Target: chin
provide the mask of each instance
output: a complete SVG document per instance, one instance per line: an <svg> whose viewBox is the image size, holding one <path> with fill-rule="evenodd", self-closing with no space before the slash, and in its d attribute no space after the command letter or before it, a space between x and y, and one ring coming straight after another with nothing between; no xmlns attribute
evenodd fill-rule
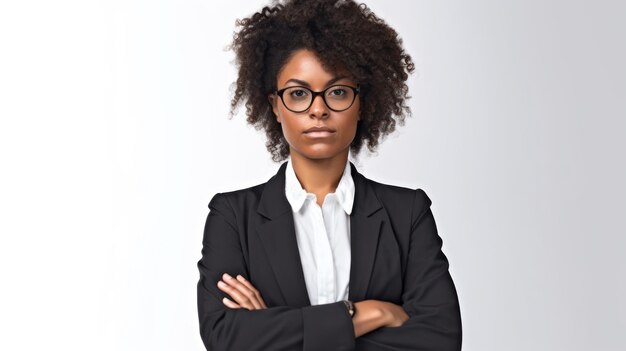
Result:
<svg viewBox="0 0 626 351"><path fill-rule="evenodd" d="M311 159L329 159L337 156L337 155L341 154L343 150L340 150L336 148L330 148L326 146L318 146L316 147L308 147L297 150L292 149L292 152L296 152L305 157Z"/></svg>

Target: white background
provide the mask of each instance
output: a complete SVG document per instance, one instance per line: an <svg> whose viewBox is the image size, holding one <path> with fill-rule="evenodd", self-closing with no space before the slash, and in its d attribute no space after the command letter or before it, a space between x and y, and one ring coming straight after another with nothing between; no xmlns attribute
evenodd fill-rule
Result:
<svg viewBox="0 0 626 351"><path fill-rule="evenodd" d="M1 350L201 350L195 298L202 234L208 201L214 193L264 183L278 168L265 150L263 133L247 126L242 111L229 121L230 85L235 78L231 52L224 51L235 29L234 21L263 7L264 1L213 2L205 1L3 1L0 6L0 338ZM418 69L410 79L412 117L371 156L363 154L357 166L368 177L386 183L423 188L429 196L460 298L464 331L464 350L625 350L626 321L626 163L626 5L620 1L371 1L366 3L399 32Z"/></svg>

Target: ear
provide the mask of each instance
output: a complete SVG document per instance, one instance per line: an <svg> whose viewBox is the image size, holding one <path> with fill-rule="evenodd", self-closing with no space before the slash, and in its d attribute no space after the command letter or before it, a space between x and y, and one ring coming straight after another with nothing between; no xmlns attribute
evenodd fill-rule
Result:
<svg viewBox="0 0 626 351"><path fill-rule="evenodd" d="M277 107L277 96L274 94L269 94L268 96L268 100L270 104L272 107L273 112L276 117L277 122L280 123L281 123L280 115L279 115Z"/></svg>

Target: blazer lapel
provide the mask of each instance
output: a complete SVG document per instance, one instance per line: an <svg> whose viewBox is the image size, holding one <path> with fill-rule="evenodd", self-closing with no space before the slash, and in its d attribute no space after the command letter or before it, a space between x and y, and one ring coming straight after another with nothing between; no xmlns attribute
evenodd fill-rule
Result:
<svg viewBox="0 0 626 351"><path fill-rule="evenodd" d="M265 250L283 297L287 305L297 307L310 306L310 301L308 295L296 239L295 227L292 210L285 194L285 177L286 161L280 167L278 171L266 184L262 193L257 211L269 220L257 227L257 233Z"/></svg>
<svg viewBox="0 0 626 351"><path fill-rule="evenodd" d="M284 162L274 176L268 180L262 193L257 211L268 220L257 227L257 233L263 245L285 302L290 306L301 307L310 305L296 238L294 221L291 207L285 195L285 176L286 162ZM350 219L351 245L351 264L349 292L349 299L359 301L365 298L371 277L374 262L382 223L384 218L384 211L379 211L382 207L374 192L368 179L358 172L354 165L351 161L351 173L355 186L355 196Z"/></svg>
<svg viewBox="0 0 626 351"><path fill-rule="evenodd" d="M350 218L351 256L351 267L349 289L349 299L355 301L362 301L366 296L371 276L384 215L384 211L379 211L382 207L371 186L368 179L358 172L352 161L351 164L351 172L355 186L355 195L353 207Z"/></svg>

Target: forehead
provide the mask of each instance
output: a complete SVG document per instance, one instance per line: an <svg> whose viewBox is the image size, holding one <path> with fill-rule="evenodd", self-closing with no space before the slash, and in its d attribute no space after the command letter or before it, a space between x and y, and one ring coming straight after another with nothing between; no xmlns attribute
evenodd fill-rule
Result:
<svg viewBox="0 0 626 351"><path fill-rule="evenodd" d="M339 76L349 76L346 74L341 74L329 71L325 68L315 53L311 50L301 49L294 52L282 67L277 76L277 82L278 86L283 86L289 79L294 79L307 82L314 87L318 85L323 86L329 81Z"/></svg>

